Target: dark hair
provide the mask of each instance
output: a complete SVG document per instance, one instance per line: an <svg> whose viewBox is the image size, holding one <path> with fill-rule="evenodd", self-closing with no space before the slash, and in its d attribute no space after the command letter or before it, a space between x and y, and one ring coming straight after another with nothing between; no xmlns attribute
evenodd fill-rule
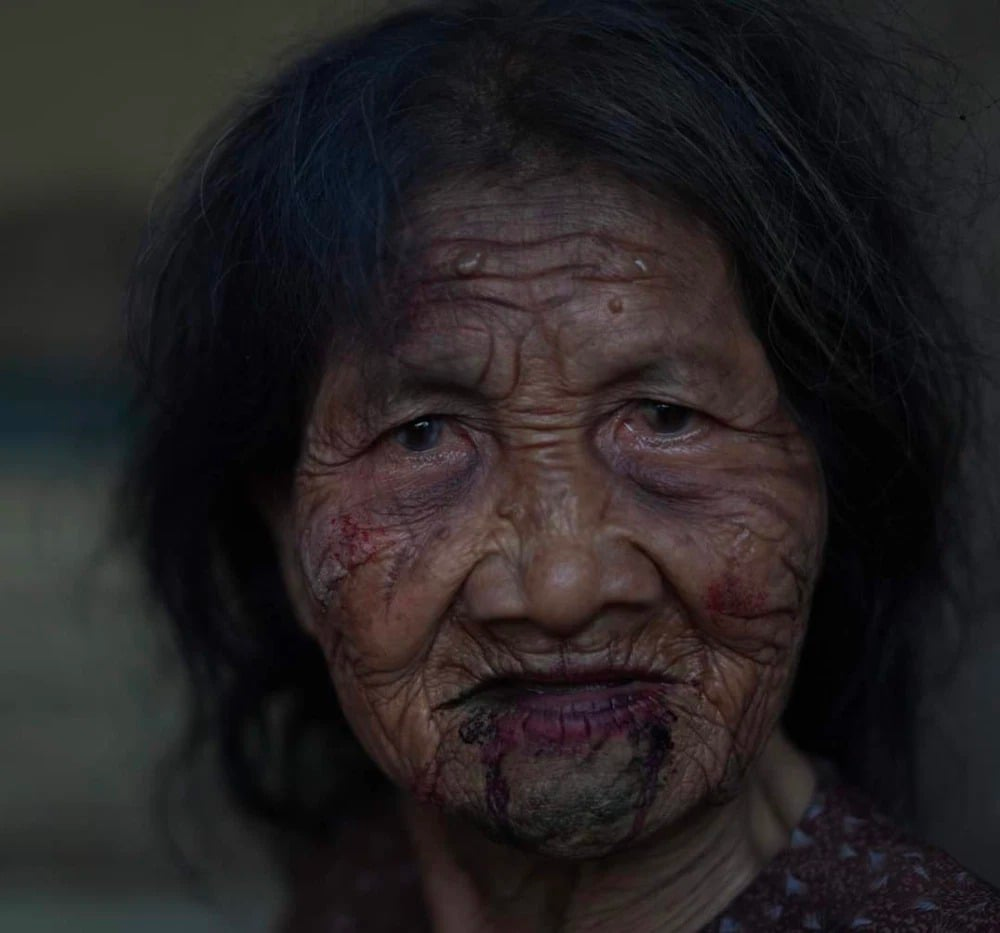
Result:
<svg viewBox="0 0 1000 933"><path fill-rule="evenodd" d="M244 807L281 825L325 832L378 783L340 715L321 653L296 624L258 501L260 485L288 483L296 463L304 414L330 346L372 333L382 284L392 277L397 223L413 194L452 176L529 174L541 168L597 169L702 217L729 248L750 316L788 399L820 451L831 506L827 556L785 722L794 740L888 803L906 799L911 782L920 626L941 618L947 604L946 548L956 541L947 513L962 438L976 398L969 346L960 321L938 287L924 179L909 159L923 121L904 88L906 75L837 18L800 0L482 0L432 3L320 45L259 91L197 150L154 218L130 293L132 339L142 376L143 424L130 470L127 502L155 594L169 614L195 686L195 732L217 743L229 785Z"/></svg>

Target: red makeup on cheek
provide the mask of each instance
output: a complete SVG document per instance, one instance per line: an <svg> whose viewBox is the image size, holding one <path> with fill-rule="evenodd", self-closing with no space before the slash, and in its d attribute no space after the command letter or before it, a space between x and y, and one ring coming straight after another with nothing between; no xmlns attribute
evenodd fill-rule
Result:
<svg viewBox="0 0 1000 933"><path fill-rule="evenodd" d="M373 560L386 545L386 529L375 526L362 524L355 516L348 513L342 513L329 517L321 517L308 528L303 538L303 544L311 589L318 602L324 606L328 604L333 588L348 575Z"/></svg>
<svg viewBox="0 0 1000 933"><path fill-rule="evenodd" d="M733 572L728 572L708 585L706 593L705 605L708 611L717 615L740 618L752 618L763 614L768 604L768 596L765 590L741 580Z"/></svg>
<svg viewBox="0 0 1000 933"><path fill-rule="evenodd" d="M329 523L330 543L328 555L338 562L346 572L350 572L369 561L375 555L377 539L380 529L360 526L350 514L335 516Z"/></svg>

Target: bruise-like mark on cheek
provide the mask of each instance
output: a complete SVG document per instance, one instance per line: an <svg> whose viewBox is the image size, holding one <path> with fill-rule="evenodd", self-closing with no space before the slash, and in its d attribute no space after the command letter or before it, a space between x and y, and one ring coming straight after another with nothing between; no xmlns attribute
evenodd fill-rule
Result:
<svg viewBox="0 0 1000 933"><path fill-rule="evenodd" d="M752 618L762 615L768 606L768 595L765 589L742 580L730 571L721 577L711 582L706 590L705 607L711 614L737 618Z"/></svg>
<svg viewBox="0 0 1000 933"><path fill-rule="evenodd" d="M314 596L323 607L328 607L333 588L348 575L375 558L384 545L385 529L361 524L356 517L348 513L343 513L321 518L307 528L303 540L309 584Z"/></svg>
<svg viewBox="0 0 1000 933"><path fill-rule="evenodd" d="M379 529L361 527L353 516L347 514L334 517L330 523L331 545L330 556L349 572L366 563L374 556L376 549L375 542Z"/></svg>

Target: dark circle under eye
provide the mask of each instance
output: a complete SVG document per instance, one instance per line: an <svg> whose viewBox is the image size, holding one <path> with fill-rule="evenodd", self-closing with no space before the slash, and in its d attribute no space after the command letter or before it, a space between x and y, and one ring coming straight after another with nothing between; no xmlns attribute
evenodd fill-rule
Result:
<svg viewBox="0 0 1000 933"><path fill-rule="evenodd" d="M658 434L669 435L680 434L689 427L693 415L692 410L681 406L650 400L645 400L639 403L639 408L650 428Z"/></svg>
<svg viewBox="0 0 1000 933"><path fill-rule="evenodd" d="M426 417L415 420L404 425L394 432L393 437L398 444L408 450L416 452L428 451L438 445L442 430L442 423L440 418Z"/></svg>

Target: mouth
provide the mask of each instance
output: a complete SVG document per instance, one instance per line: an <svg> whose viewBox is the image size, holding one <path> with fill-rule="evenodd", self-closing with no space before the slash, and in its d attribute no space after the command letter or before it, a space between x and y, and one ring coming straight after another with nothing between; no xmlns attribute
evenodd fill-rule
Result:
<svg viewBox="0 0 1000 933"><path fill-rule="evenodd" d="M485 717L494 722L501 720L518 725L516 729L526 737L560 745L603 738L616 733L634 730L642 721L662 715L665 695L676 681L645 671L614 671L607 670L510 677L488 680L449 703L471 709L478 719Z"/></svg>
<svg viewBox="0 0 1000 933"><path fill-rule="evenodd" d="M639 686L660 683L660 679L628 675L614 676L608 674L575 678L540 678L536 677L506 678L490 681L474 689L466 698L481 702L515 703L526 707L539 708L550 706L559 706L618 696L625 696Z"/></svg>

